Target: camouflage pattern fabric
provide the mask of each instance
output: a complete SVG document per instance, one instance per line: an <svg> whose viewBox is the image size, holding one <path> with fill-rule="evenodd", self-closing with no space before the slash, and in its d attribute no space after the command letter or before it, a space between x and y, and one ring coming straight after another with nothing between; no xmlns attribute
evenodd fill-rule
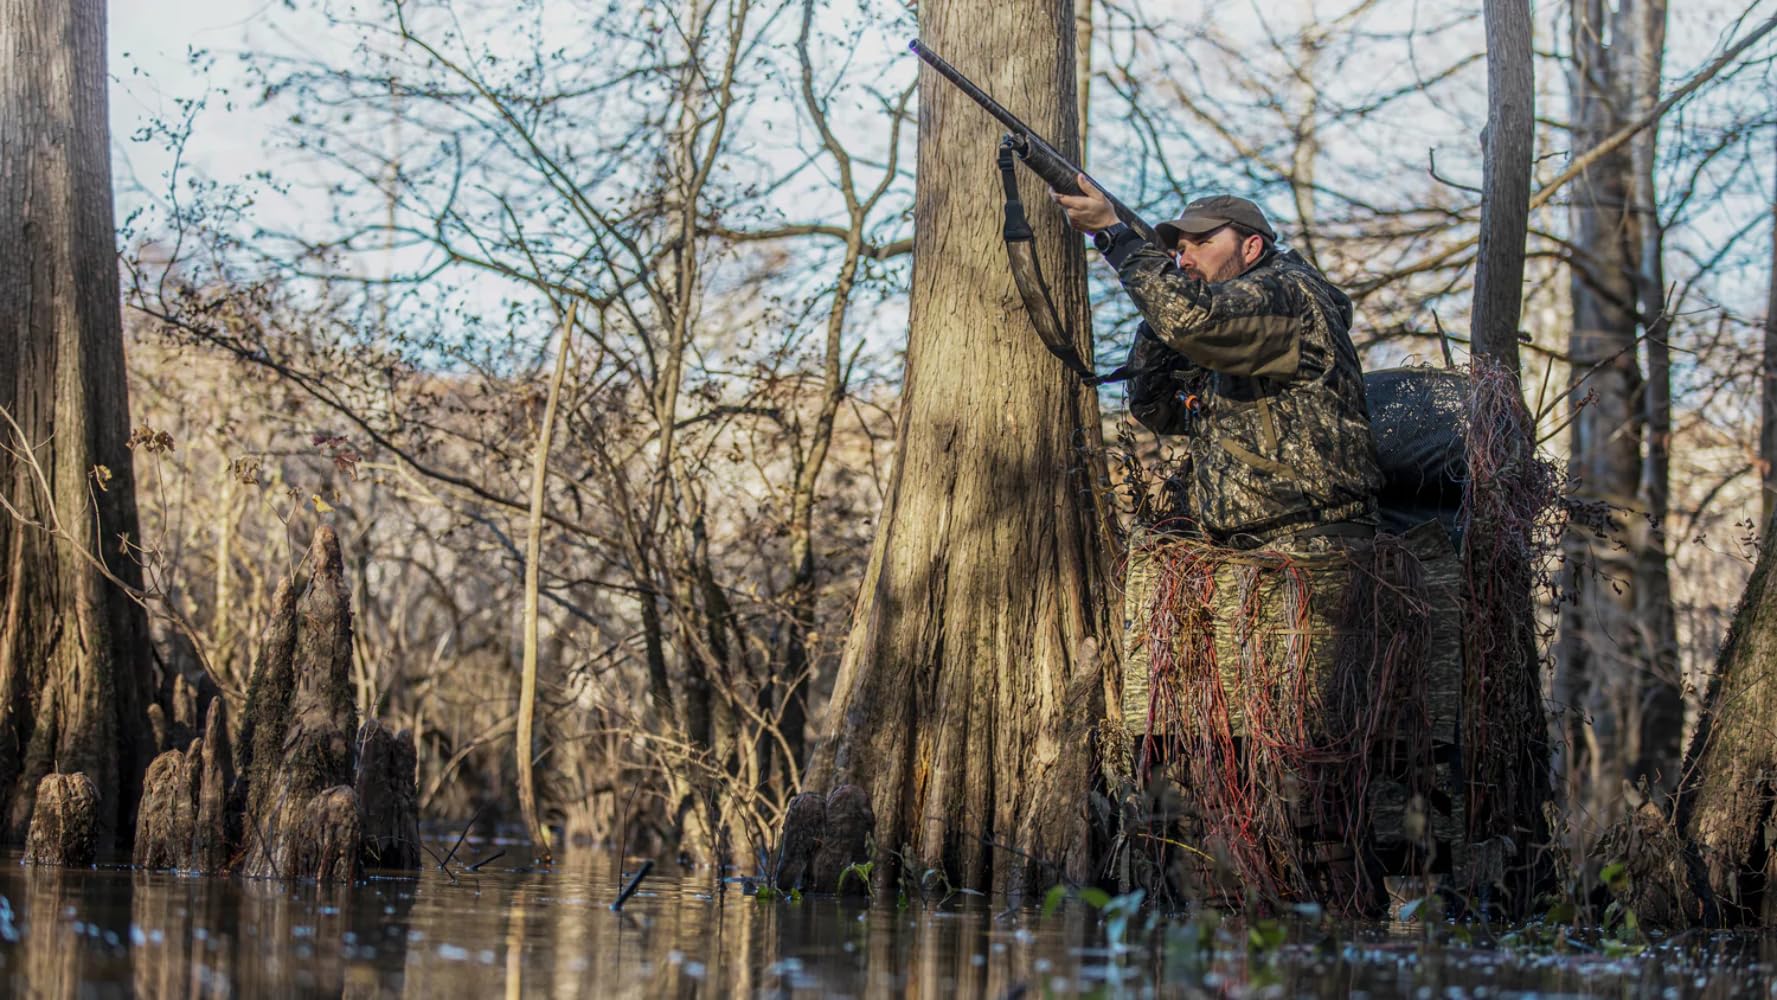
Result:
<svg viewBox="0 0 1777 1000"><path fill-rule="evenodd" d="M1118 276L1146 320L1131 352L1131 407L1138 419L1159 433L1188 434L1194 516L1209 538L1243 548L1309 524L1355 520L1374 524L1374 501L1381 479L1364 394L1361 365L1349 337L1351 301L1293 251L1274 251L1241 276L1212 284L1187 277L1164 252L1145 245L1122 260ZM1183 406L1186 396L1197 396L1194 411Z"/></svg>

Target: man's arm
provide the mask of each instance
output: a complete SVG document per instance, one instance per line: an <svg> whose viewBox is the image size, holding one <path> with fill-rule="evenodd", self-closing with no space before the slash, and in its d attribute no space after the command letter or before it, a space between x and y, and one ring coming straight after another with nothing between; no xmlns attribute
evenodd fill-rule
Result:
<svg viewBox="0 0 1777 1000"><path fill-rule="evenodd" d="M1235 376L1289 377L1300 365L1301 327L1296 295L1271 268L1212 284L1189 277L1176 266L1171 255L1152 245L1121 224L1102 194L1082 174L1078 179L1080 195L1050 194L1076 228L1091 232L1102 255L1116 269L1123 286L1162 342L1202 367Z"/></svg>
<svg viewBox="0 0 1777 1000"><path fill-rule="evenodd" d="M1190 409L1181 398L1193 373L1200 372L1200 368L1156 338L1144 321L1130 350L1127 366L1132 373L1128 382L1128 401L1131 412L1142 425L1159 435L1182 434L1189 430Z"/></svg>
<svg viewBox="0 0 1777 1000"><path fill-rule="evenodd" d="M1103 250L1105 258L1117 271L1121 283L1160 340L1199 366L1231 375L1257 377L1289 377L1296 372L1300 362L1301 321L1293 290L1270 268L1215 283L1202 282L1181 272L1170 256L1143 243L1118 236Z"/></svg>

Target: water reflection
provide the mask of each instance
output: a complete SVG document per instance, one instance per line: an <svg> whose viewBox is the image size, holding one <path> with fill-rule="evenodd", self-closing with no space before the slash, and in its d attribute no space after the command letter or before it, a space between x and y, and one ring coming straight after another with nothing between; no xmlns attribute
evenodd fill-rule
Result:
<svg viewBox="0 0 1777 1000"><path fill-rule="evenodd" d="M1032 909L998 912L976 897L932 907L815 900L761 902L702 873L657 872L620 914L608 910L622 877L608 855L579 855L547 874L518 869L376 878L352 887L202 878L121 868L61 869L21 866L14 854L0 869L0 993L47 997L182 997L304 995L355 997L555 996L1042 996L1490 996L1531 992L1633 996L1736 996L1770 991L1777 937L1691 936L1635 954L1616 956L1532 934L1499 940L1484 932L1437 929L1438 945L1428 947L1414 928L1291 926L1278 946L1267 929L1137 918L1126 933L1128 948L1111 949L1099 914L1077 902L1046 919Z"/></svg>

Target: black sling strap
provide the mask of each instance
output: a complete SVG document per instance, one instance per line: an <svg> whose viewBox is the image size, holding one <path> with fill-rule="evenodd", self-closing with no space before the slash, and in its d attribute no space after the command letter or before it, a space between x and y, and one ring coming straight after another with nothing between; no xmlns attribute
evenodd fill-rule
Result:
<svg viewBox="0 0 1777 1000"><path fill-rule="evenodd" d="M1013 139L1008 135L1001 141L997 159L1005 195L1003 235L1011 271L1020 297L1033 326L1046 349L1087 385L1092 386L1125 380L1132 374L1126 365L1100 376L1079 357L1074 339L1062 325L1041 273L1034 249L1034 234L1030 227L1018 192L1014 170L1015 158Z"/></svg>

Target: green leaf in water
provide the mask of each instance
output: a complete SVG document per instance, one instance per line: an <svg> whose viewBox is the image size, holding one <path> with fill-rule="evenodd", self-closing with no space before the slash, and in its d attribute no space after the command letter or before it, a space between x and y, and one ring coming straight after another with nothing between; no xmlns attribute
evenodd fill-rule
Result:
<svg viewBox="0 0 1777 1000"><path fill-rule="evenodd" d="M1250 949L1263 954L1274 952L1284 944L1286 937L1286 929L1275 920L1259 920L1249 927L1248 938Z"/></svg>
<svg viewBox="0 0 1777 1000"><path fill-rule="evenodd" d="M856 878L864 888L867 897L873 898L874 888L871 879L874 865L873 861L852 863L842 870L837 880L835 891L842 894L848 878Z"/></svg>

